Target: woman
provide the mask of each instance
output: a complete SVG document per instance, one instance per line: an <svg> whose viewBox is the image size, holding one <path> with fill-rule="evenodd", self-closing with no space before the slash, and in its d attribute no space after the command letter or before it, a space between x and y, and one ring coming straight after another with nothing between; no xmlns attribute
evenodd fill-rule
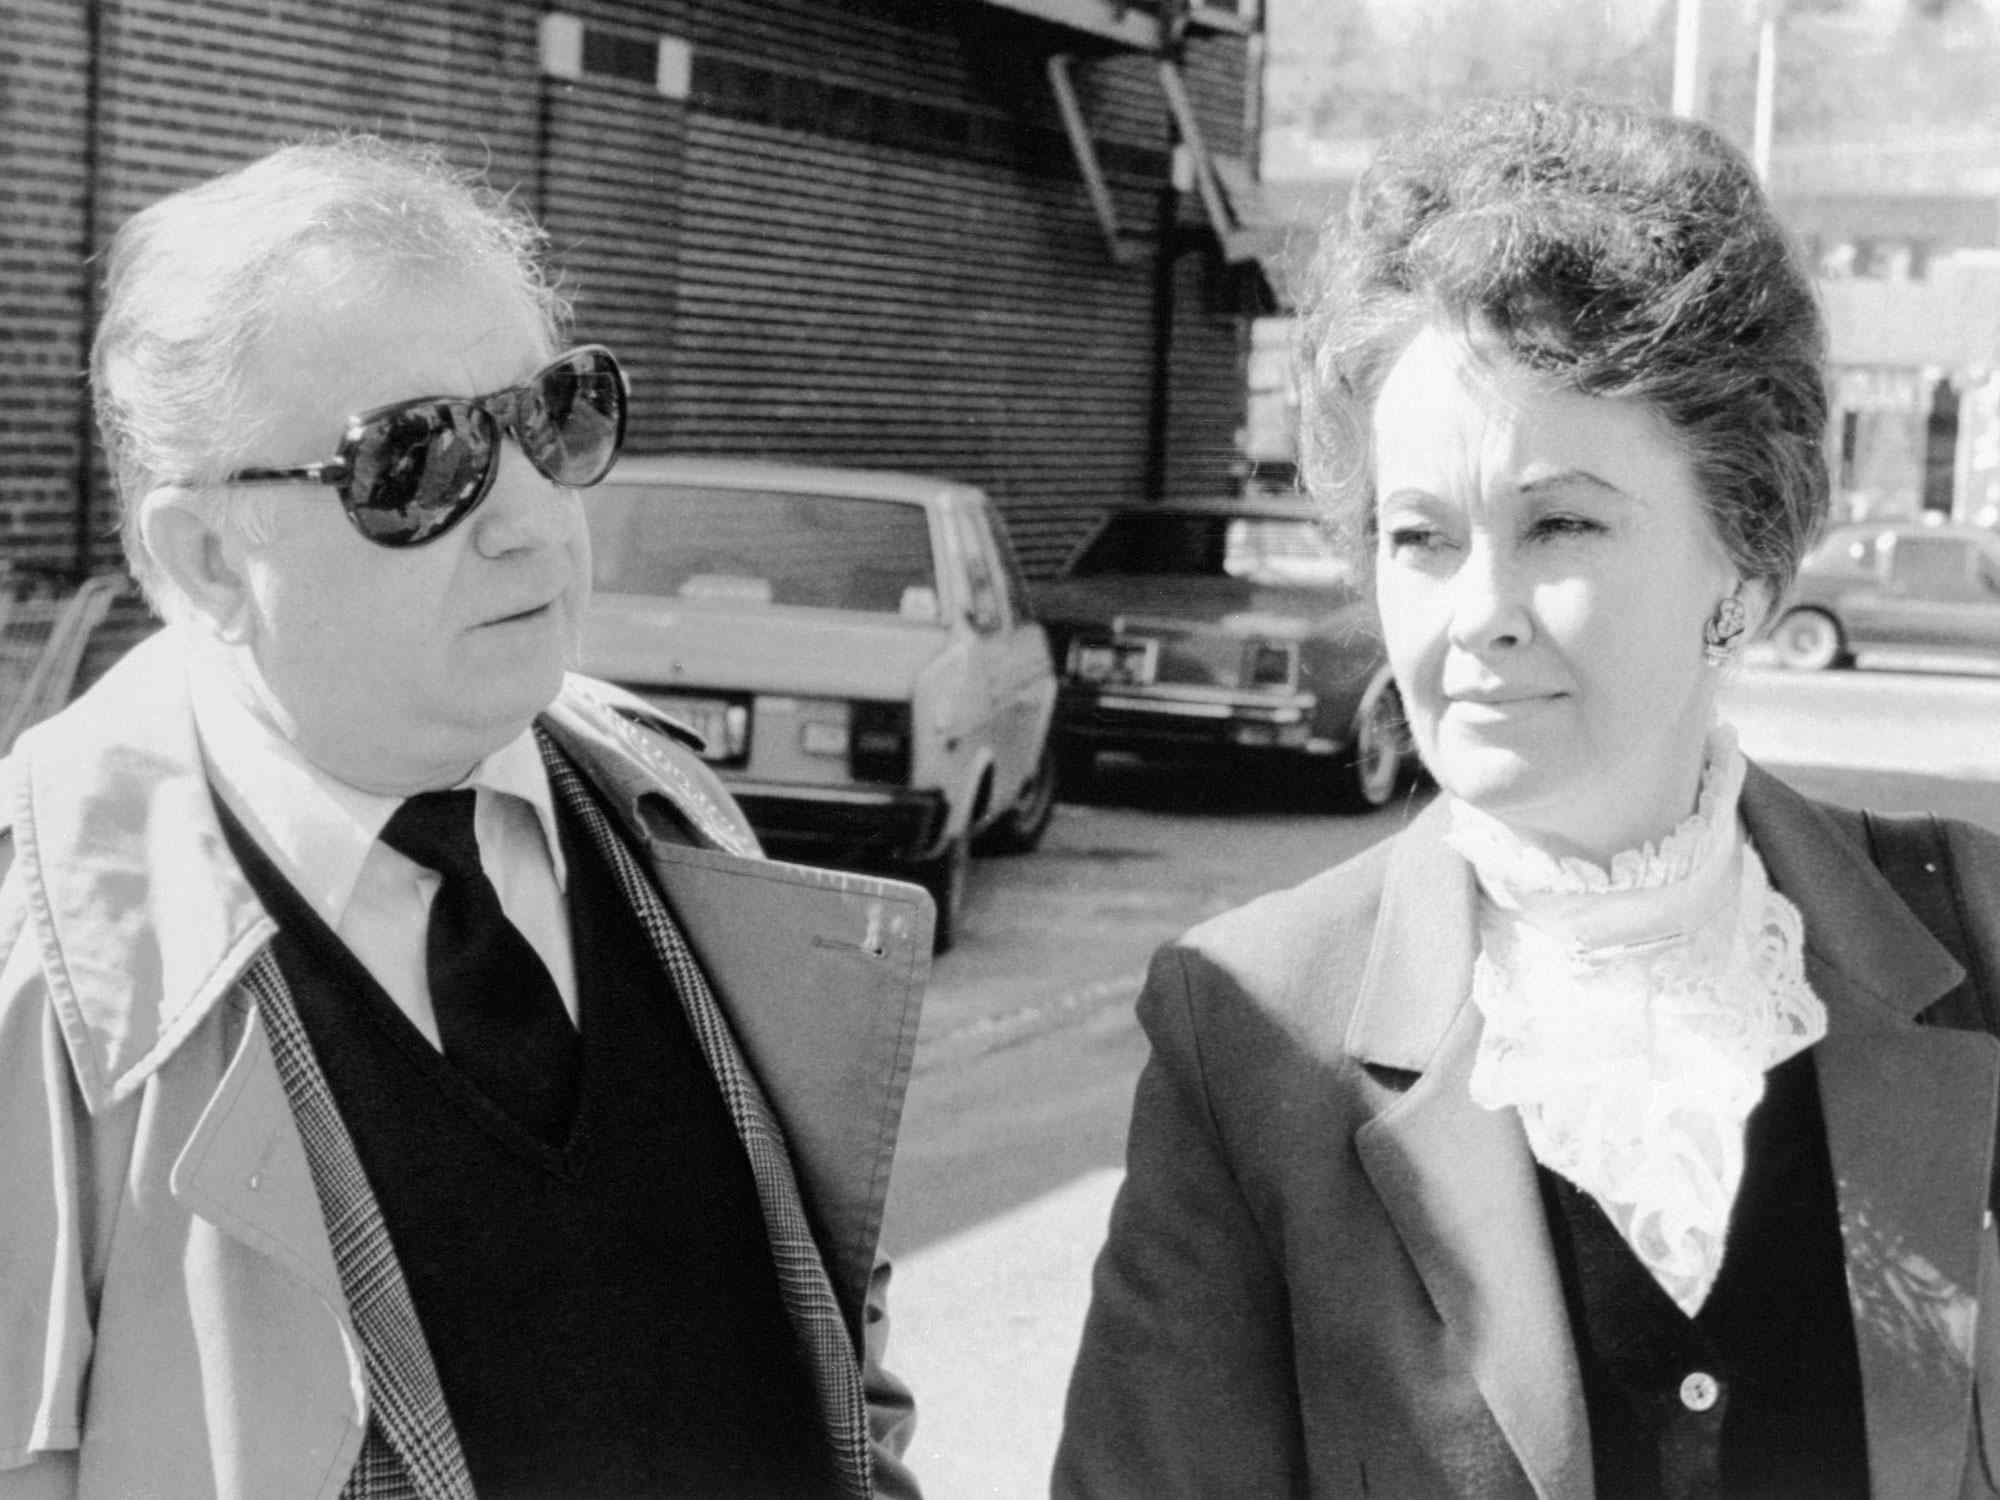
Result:
<svg viewBox="0 0 2000 1500"><path fill-rule="evenodd" d="M1717 683L1790 582L1825 513L1823 332L1811 289L1743 160L1704 126L1579 101L1482 104L1386 148L1355 194L1345 235L1322 249L1302 333L1304 469L1333 524L1367 544L1391 661L1420 751L1443 793L1397 837L1321 877L1209 922L1157 956L1138 1008L1154 1050L1136 1093L1126 1181L1099 1264L1053 1487L1059 1496L1945 1496L1994 1494L2000 1418L2000 1268L1988 1206L2000 1050L1986 1034L1915 1022L1966 975L1873 865L1851 817L1806 800L1745 760L1715 713ZM2000 838L1944 825L1975 971L2000 961Z"/></svg>

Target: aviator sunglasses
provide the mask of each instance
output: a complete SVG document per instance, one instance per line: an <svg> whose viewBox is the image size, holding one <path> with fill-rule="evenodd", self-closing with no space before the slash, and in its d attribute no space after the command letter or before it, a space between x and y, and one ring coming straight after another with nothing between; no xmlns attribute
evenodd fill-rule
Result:
<svg viewBox="0 0 2000 1500"><path fill-rule="evenodd" d="M552 482L570 488L590 487L605 476L621 449L628 395L624 373L608 348L588 344L565 353L518 386L475 398L425 398L386 405L349 418L335 458L305 466L239 469L229 476L229 483L307 482L335 486L346 517L368 541L387 547L412 547L437 539L474 511L490 493L498 470L503 436L512 436L534 467Z"/></svg>

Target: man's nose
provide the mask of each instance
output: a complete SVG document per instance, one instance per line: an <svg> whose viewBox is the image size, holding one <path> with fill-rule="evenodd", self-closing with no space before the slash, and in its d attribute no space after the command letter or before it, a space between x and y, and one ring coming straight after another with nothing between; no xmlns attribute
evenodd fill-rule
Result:
<svg viewBox="0 0 2000 1500"><path fill-rule="evenodd" d="M1450 635L1453 645L1475 652L1510 648L1525 644L1532 635L1531 617L1526 602L1523 581L1503 550L1482 542L1473 544L1451 580Z"/></svg>
<svg viewBox="0 0 2000 1500"><path fill-rule="evenodd" d="M515 550L533 549L556 544L566 535L569 510L575 498L538 471L511 437L503 439L492 489L473 518L476 542L483 553L496 556Z"/></svg>

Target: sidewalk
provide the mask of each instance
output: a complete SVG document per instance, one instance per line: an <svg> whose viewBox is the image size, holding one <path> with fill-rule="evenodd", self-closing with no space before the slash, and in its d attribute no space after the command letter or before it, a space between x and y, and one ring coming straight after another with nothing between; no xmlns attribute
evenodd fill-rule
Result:
<svg viewBox="0 0 2000 1500"><path fill-rule="evenodd" d="M1088 1302L1090 1263L1101 1242L1121 1173L1104 1168L984 1224L905 1258L893 1273L891 1368L918 1393L919 1427L909 1456L928 1500L1022 1500L1045 1495L1060 1427L1062 1402Z"/></svg>

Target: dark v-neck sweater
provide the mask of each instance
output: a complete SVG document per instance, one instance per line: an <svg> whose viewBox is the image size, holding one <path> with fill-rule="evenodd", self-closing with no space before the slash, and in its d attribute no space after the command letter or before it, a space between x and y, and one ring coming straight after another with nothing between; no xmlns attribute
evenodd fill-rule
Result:
<svg viewBox="0 0 2000 1500"><path fill-rule="evenodd" d="M228 829L240 864L280 927L275 955L386 1222L481 1500L635 1500L654 1497L789 1497L834 1494L829 1447L784 1305L747 1158L673 987L604 860L571 818L560 813L583 1040L583 1073L576 1114L565 1143L557 1149L518 1126L435 1049L239 827Z"/></svg>
<svg viewBox="0 0 2000 1500"><path fill-rule="evenodd" d="M1537 1169L1582 1374L1600 1500L1779 1500L1864 1500L1868 1493L1864 1410L1832 1170L1810 1049L1774 1068L1747 1130L1745 1169L1717 1282L1696 1316L1689 1318L1647 1271L1594 1199L1546 1167Z"/></svg>

